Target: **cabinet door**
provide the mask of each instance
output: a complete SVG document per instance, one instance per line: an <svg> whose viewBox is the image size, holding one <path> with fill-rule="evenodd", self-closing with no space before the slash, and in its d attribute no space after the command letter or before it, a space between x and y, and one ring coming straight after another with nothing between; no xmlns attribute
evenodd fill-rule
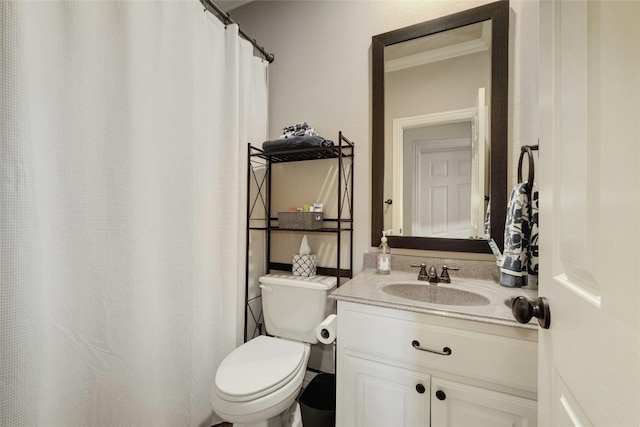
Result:
<svg viewBox="0 0 640 427"><path fill-rule="evenodd" d="M537 425L537 402L530 400L506 394L436 378L432 378L431 393L431 427L438 427L452 426L465 427L471 426L478 427L529 427Z"/></svg>
<svg viewBox="0 0 640 427"><path fill-rule="evenodd" d="M429 400L430 390L430 376L428 375L350 356L344 356L343 372L339 375L340 394L343 398L342 405L343 410L338 415L338 425L345 427L384 427L395 426L416 427L429 425L430 404Z"/></svg>

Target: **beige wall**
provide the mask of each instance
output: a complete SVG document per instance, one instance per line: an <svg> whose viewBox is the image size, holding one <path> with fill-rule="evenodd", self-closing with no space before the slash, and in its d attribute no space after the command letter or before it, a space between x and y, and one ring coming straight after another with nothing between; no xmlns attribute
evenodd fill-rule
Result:
<svg viewBox="0 0 640 427"><path fill-rule="evenodd" d="M270 136L276 139L284 125L307 121L326 138L335 139L340 129L356 144L355 193L354 272L362 270L362 253L370 250L371 132L371 36L490 2L469 0L382 1L257 1L231 11L232 18L276 58L269 68L270 87L269 116ZM511 2L510 75L510 119L509 134L512 147L511 184L515 183L515 170L519 153L519 145L536 143L538 136L538 2L530 0ZM289 202L279 202L286 206L318 201L334 197L323 183L331 173L305 166L298 171L287 171L287 181L304 190L304 194ZM285 237L276 256L286 261L299 245L299 237ZM318 237L309 235L312 249L329 247ZM281 192L277 200L287 199Z"/></svg>

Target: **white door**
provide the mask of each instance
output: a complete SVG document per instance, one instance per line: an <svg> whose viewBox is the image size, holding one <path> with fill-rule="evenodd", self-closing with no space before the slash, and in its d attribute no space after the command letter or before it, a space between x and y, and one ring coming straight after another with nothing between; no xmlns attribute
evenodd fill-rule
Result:
<svg viewBox="0 0 640 427"><path fill-rule="evenodd" d="M540 1L540 78L541 132L539 159L535 169L540 191L540 270L539 293L548 299L551 315L550 329L539 332L539 426L640 426L640 55L640 2L593 1Z"/></svg>
<svg viewBox="0 0 640 427"><path fill-rule="evenodd" d="M415 163L414 170L414 194L412 231L413 235L450 238L466 238L470 237L471 163L470 138L456 139L421 141L414 142Z"/></svg>

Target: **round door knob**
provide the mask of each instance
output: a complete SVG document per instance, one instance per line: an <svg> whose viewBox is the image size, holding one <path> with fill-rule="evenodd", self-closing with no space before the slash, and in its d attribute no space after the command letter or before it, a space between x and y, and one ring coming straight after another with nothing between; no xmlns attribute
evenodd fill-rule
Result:
<svg viewBox="0 0 640 427"><path fill-rule="evenodd" d="M437 390L435 394L437 399L442 401L446 399L446 393L441 390Z"/></svg>
<svg viewBox="0 0 640 427"><path fill-rule="evenodd" d="M550 327L550 312L548 302L546 298L540 297L532 301L523 296L515 298L512 302L512 314L517 321L524 324L528 323L532 317L536 317L540 326L546 330Z"/></svg>
<svg viewBox="0 0 640 427"><path fill-rule="evenodd" d="M421 394L425 393L426 390L424 385L422 384L417 384L416 387L416 391Z"/></svg>

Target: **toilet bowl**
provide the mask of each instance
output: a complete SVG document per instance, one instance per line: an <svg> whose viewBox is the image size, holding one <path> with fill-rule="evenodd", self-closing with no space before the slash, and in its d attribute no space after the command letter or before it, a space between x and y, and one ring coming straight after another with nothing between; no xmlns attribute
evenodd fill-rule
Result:
<svg viewBox="0 0 640 427"><path fill-rule="evenodd" d="M259 336L234 350L224 360L217 371L211 394L211 404L218 415L235 426L240 424L249 426L268 425L279 425L277 420L269 423L269 419L276 417L290 407L301 388L310 352L310 344L264 336Z"/></svg>
<svg viewBox="0 0 640 427"><path fill-rule="evenodd" d="M337 283L336 277L318 276L303 278L281 274L270 274L261 277L262 301L266 331L275 336L258 336L235 349L222 361L216 373L211 395L211 406L222 419L237 426L256 427L281 427L281 416L294 402L301 388L310 354L310 345L319 342L315 336L315 327L334 311L334 303L326 298Z"/></svg>

